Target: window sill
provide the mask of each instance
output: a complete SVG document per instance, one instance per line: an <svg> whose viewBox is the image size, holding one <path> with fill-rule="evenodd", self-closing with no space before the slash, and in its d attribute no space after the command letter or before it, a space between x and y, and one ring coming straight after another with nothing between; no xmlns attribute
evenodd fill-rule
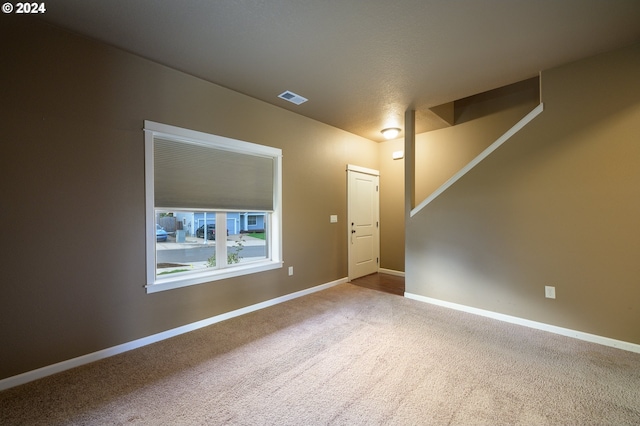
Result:
<svg viewBox="0 0 640 426"><path fill-rule="evenodd" d="M190 274L185 276L156 279L155 283L146 285L146 290L148 294L190 286L240 276L276 269L282 268L283 263L279 261L261 261L231 268L208 271Z"/></svg>

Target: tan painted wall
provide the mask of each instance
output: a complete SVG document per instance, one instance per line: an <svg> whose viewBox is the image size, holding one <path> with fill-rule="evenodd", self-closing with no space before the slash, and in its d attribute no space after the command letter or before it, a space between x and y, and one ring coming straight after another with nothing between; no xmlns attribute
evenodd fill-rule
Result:
<svg viewBox="0 0 640 426"><path fill-rule="evenodd" d="M538 77L467 98L455 102L455 126L416 135L416 204L420 203L483 150L539 104L539 84ZM381 268L397 271L405 271L404 196L404 160L392 160L393 151L404 151L404 138L380 143L381 251Z"/></svg>
<svg viewBox="0 0 640 426"><path fill-rule="evenodd" d="M2 137L0 172L2 240L0 251L3 266L0 303L0 379L99 350L347 276L346 177L345 167L347 163L378 169L378 144L112 48L26 19L3 18L0 35L7 43L0 52L0 110ZM283 148L284 269L153 294L145 294L145 232L143 123L145 119L276 147ZM329 223L331 213L339 216L338 224ZM287 266L294 266L295 276L287 276Z"/></svg>
<svg viewBox="0 0 640 426"><path fill-rule="evenodd" d="M640 45L587 59L542 73L542 99L546 108L541 115L407 223L406 262L406 288L412 293L634 343L640 343L640 274L638 258L640 250L640 97ZM557 299L544 299L544 285L556 286Z"/></svg>
<svg viewBox="0 0 640 426"><path fill-rule="evenodd" d="M456 120L454 126L416 135L416 149L415 185L416 205L418 205L528 113L539 104L539 79L535 78L454 102Z"/></svg>
<svg viewBox="0 0 640 426"><path fill-rule="evenodd" d="M393 151L404 151L404 143L403 139L399 139L379 143L380 170L380 239L381 243L380 254L380 268L404 273L404 160L392 160Z"/></svg>

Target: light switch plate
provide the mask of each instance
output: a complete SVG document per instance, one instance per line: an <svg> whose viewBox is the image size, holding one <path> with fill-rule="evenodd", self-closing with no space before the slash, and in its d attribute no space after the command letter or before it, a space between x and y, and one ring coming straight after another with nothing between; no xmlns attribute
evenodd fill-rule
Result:
<svg viewBox="0 0 640 426"><path fill-rule="evenodd" d="M553 286L545 286L545 297L548 298L554 299L556 298L555 287Z"/></svg>
<svg viewBox="0 0 640 426"><path fill-rule="evenodd" d="M336 215L330 215L330 223L337 223L338 221L338 216Z"/></svg>

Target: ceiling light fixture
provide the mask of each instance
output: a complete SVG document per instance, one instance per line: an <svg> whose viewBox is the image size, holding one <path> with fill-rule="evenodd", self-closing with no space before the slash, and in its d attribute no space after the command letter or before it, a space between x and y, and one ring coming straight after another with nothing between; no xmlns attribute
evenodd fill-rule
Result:
<svg viewBox="0 0 640 426"><path fill-rule="evenodd" d="M381 131L382 135L387 139L393 139L397 137L400 133L401 129L397 128L393 127L395 128L386 128Z"/></svg>

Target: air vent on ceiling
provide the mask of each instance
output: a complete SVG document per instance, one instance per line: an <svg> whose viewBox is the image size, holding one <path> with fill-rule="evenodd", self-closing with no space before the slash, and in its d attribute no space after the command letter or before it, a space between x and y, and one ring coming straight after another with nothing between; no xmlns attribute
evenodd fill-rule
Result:
<svg viewBox="0 0 640 426"><path fill-rule="evenodd" d="M299 105L309 100L305 98L290 91L286 91L281 94L277 96L280 98L286 100L293 103L297 105Z"/></svg>

